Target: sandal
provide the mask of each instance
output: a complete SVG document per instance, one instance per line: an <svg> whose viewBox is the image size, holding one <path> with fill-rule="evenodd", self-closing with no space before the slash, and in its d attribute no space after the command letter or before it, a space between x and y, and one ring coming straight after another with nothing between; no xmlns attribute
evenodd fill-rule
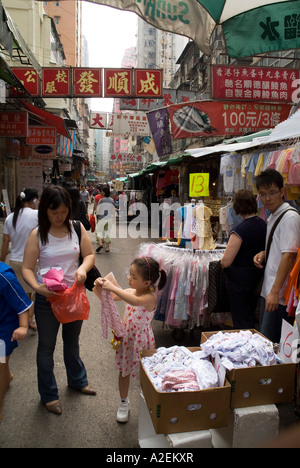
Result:
<svg viewBox="0 0 300 468"><path fill-rule="evenodd" d="M96 253L100 253L100 252L103 247L103 245L99 246L96 250Z"/></svg>

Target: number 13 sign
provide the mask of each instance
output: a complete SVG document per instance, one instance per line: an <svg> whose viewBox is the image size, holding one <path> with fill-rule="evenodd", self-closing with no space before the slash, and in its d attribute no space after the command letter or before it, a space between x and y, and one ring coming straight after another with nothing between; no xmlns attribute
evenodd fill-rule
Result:
<svg viewBox="0 0 300 468"><path fill-rule="evenodd" d="M209 196L209 173L192 173L194 174L190 174L189 185L189 196L192 197L200 197Z"/></svg>

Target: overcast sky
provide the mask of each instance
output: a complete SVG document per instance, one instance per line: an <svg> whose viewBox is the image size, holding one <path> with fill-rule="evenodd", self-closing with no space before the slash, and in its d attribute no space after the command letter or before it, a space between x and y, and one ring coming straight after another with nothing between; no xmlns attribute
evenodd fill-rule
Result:
<svg viewBox="0 0 300 468"><path fill-rule="evenodd" d="M136 45L136 38L135 38L137 22L137 15L130 12L118 10L110 7L99 5L84 1L83 4L83 35L88 39L90 67L120 68L125 49ZM91 110L108 112L112 112L112 99L91 99Z"/></svg>

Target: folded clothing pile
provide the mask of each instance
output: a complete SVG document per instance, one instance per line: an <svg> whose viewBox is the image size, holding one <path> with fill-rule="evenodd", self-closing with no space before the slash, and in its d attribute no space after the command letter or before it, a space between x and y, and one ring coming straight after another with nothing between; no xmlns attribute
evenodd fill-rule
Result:
<svg viewBox="0 0 300 468"><path fill-rule="evenodd" d="M213 335L205 342L201 344L201 349L200 356L203 358L210 356L214 359L218 353L222 363L226 369L231 370L235 368L240 368L253 367L257 365L266 366L275 365L277 361L277 357L274 351L272 342L257 333L253 333L249 330L241 330L243 331L229 333L219 332Z"/></svg>
<svg viewBox="0 0 300 468"><path fill-rule="evenodd" d="M218 387L218 376L216 371L210 361L204 357L204 359L199 356L200 351L191 352L189 349L181 346L174 346L169 348L162 347L157 349L156 353L151 356L142 358L142 362L146 372L154 386L159 391L196 391L208 388Z"/></svg>

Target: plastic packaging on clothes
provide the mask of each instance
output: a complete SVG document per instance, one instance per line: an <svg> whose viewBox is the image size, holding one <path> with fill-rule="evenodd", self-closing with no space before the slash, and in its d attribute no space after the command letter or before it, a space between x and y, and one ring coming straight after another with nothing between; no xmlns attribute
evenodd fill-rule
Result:
<svg viewBox="0 0 300 468"><path fill-rule="evenodd" d="M64 283L62 283L64 275L62 269L52 268L43 276L43 283L46 284L47 288L51 291L62 291L67 289L69 287Z"/></svg>
<svg viewBox="0 0 300 468"><path fill-rule="evenodd" d="M72 322L79 320L88 320L89 316L90 309L90 305L87 297L85 291L84 285L76 282L68 289L62 292L59 292L55 295L47 298L47 301L51 303L51 308L56 318L60 323L64 324Z"/></svg>
<svg viewBox="0 0 300 468"><path fill-rule="evenodd" d="M267 366L276 364L276 355L274 351L272 342L271 342L262 336L256 333L253 334L249 329L245 331L227 333L219 332L213 335L205 342L201 344L200 356L203 358L210 356L214 358L217 353L220 355L222 364L229 370L236 368L254 367L255 365Z"/></svg>
<svg viewBox="0 0 300 468"><path fill-rule="evenodd" d="M217 373L210 361L206 359L201 358L199 352L191 352L188 348L176 346L169 348L160 347L154 355L142 358L143 365L151 381L158 391L189 391L217 387L218 385L218 378Z"/></svg>

